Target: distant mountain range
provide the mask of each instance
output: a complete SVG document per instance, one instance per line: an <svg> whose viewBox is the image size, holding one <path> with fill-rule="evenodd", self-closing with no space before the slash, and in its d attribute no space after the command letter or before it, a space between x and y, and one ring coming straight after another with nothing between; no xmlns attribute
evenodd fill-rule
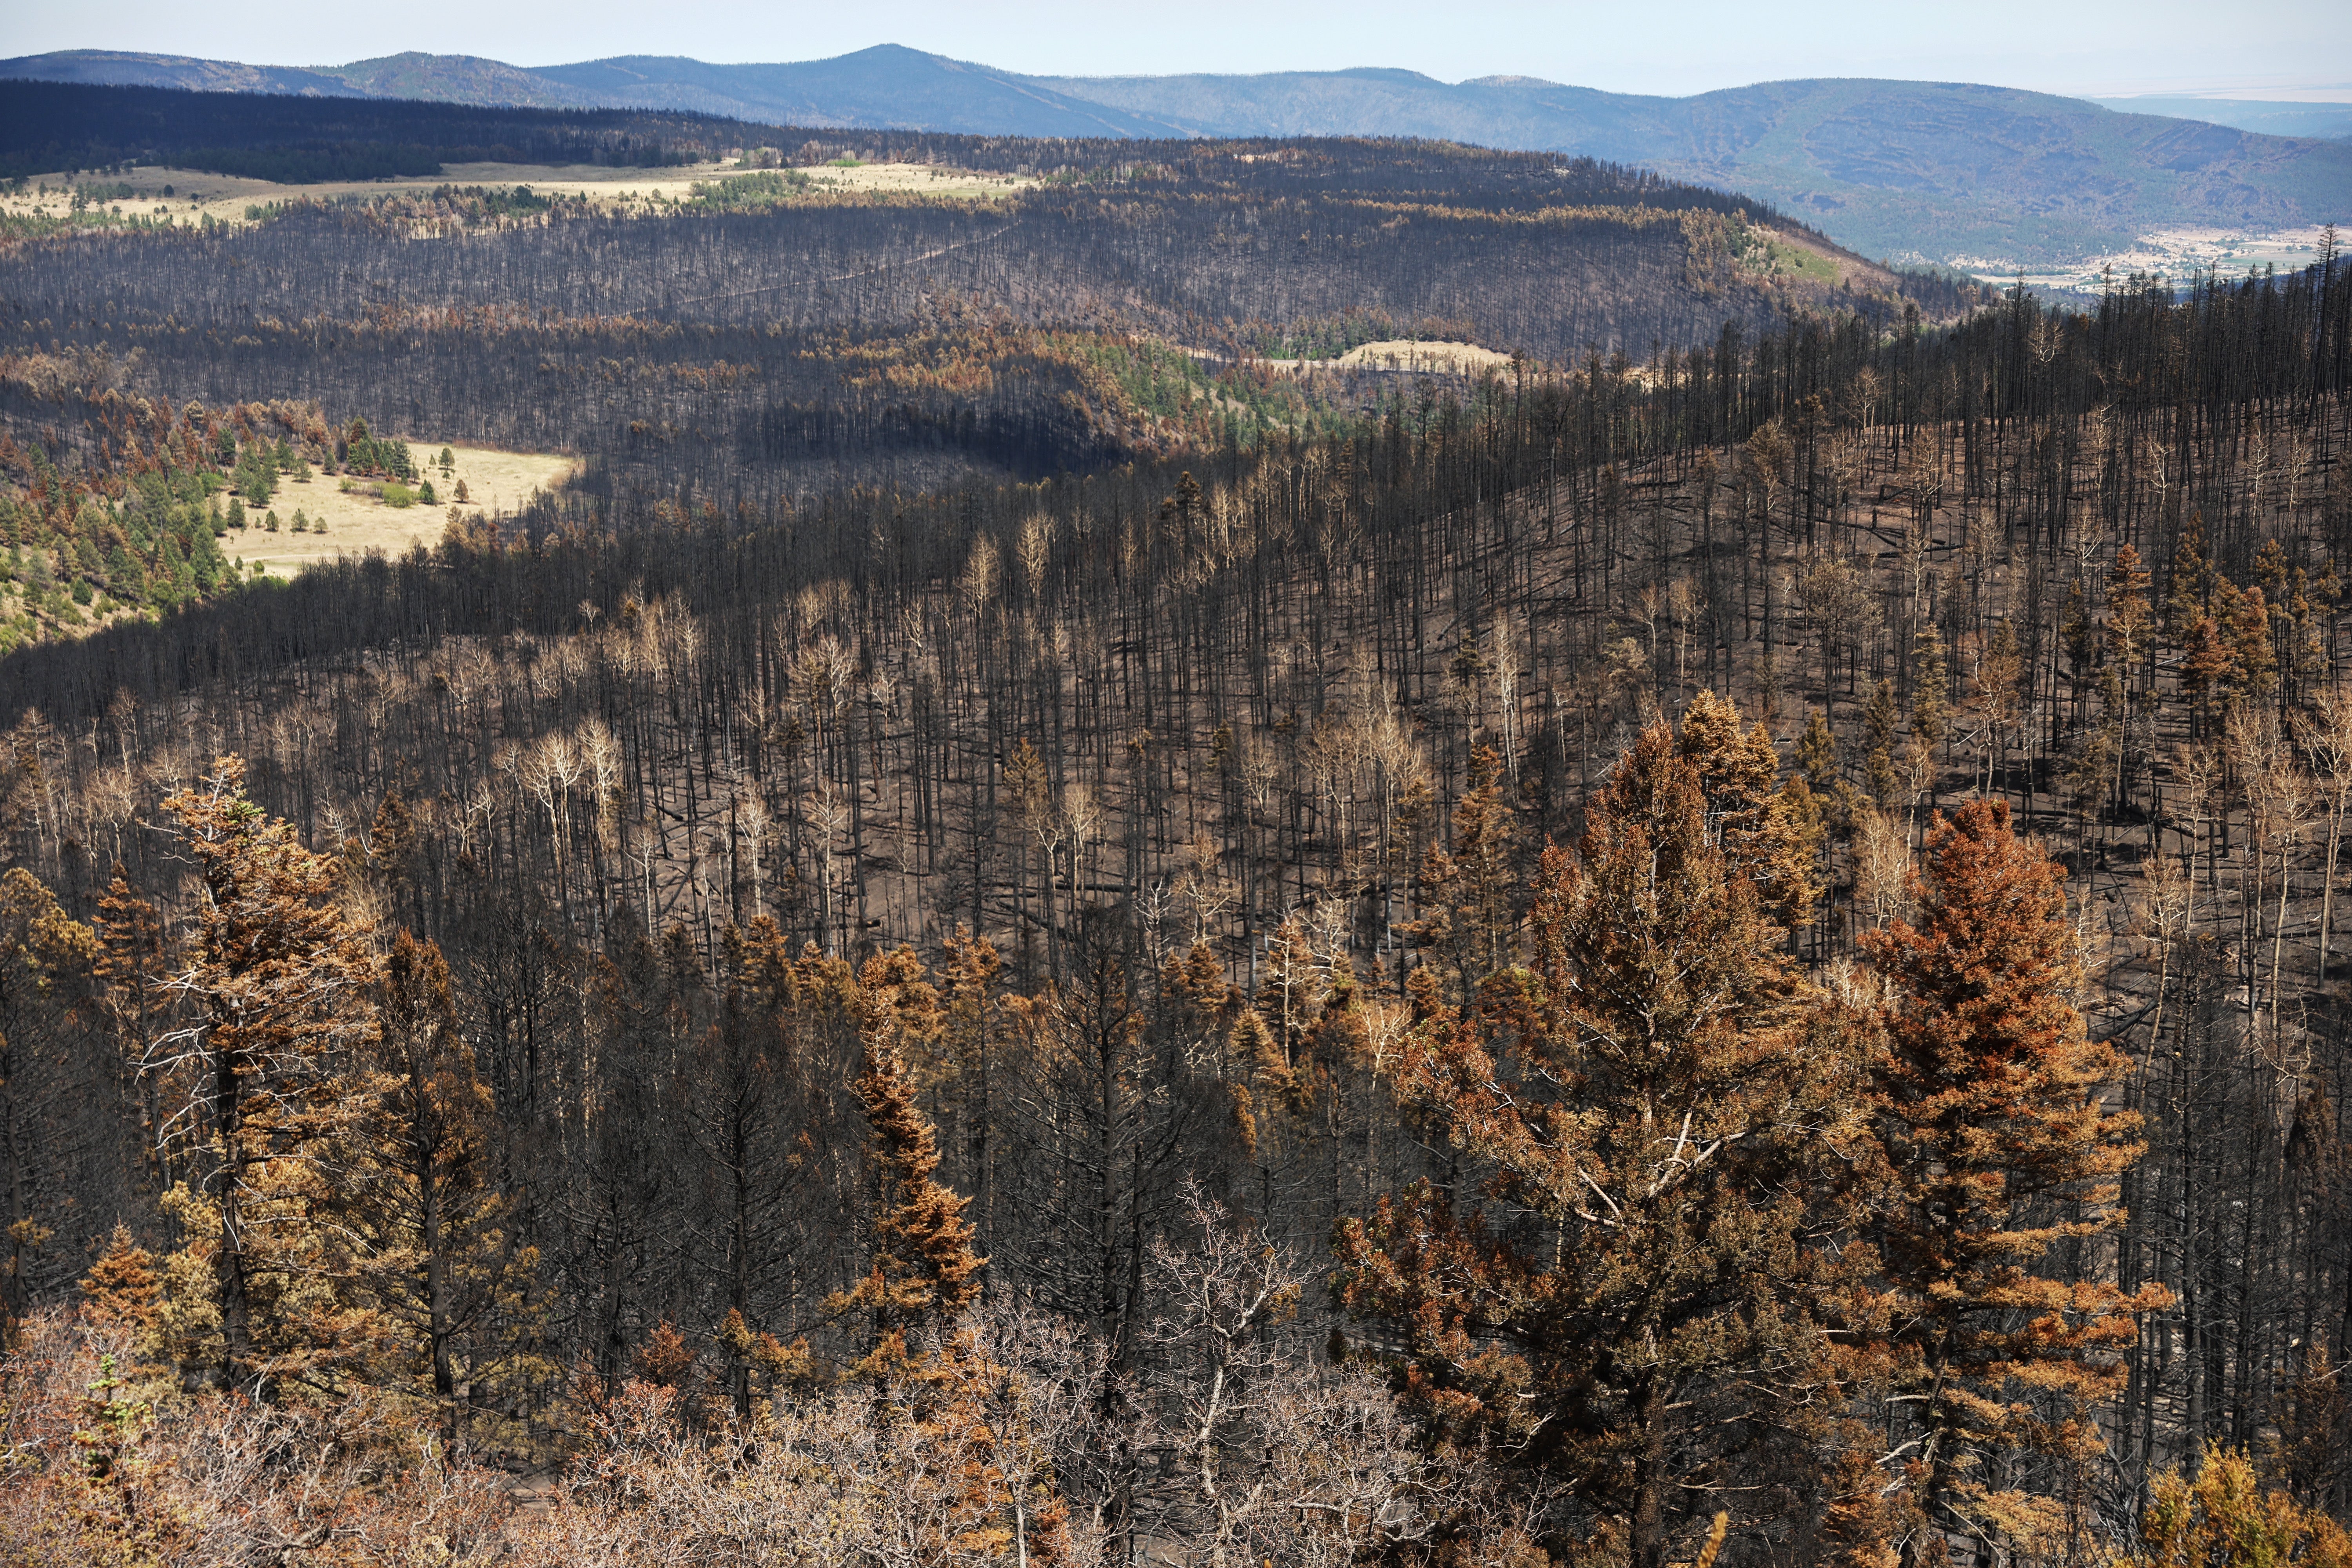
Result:
<svg viewBox="0 0 2352 1568"><path fill-rule="evenodd" d="M2340 139L2352 138L2352 102L2331 102L2215 99L2181 96L2147 95L2123 98L2094 98L2085 100L2122 112L2198 120L2271 135Z"/></svg>
<svg viewBox="0 0 2352 1568"><path fill-rule="evenodd" d="M1833 79L1769 83L1680 99L1616 94L1515 76L1448 84L1401 68L1213 76L1044 79L885 45L832 59L782 64L713 64L676 57L635 56L538 68L474 58L414 54L303 69L81 50L0 61L0 77L510 105L688 110L785 126L899 128L1039 137L1362 135L1439 138L1499 148L1559 152L1637 165L1767 200L1864 253L1903 261L2038 263L2118 248L2150 228L2196 226L2274 228L2352 218L2352 106L2170 99L2093 101L1980 85Z"/></svg>

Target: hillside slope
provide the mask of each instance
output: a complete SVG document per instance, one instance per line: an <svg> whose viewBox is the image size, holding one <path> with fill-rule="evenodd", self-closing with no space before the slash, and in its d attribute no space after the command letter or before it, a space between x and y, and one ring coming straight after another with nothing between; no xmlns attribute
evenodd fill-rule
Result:
<svg viewBox="0 0 2352 1568"><path fill-rule="evenodd" d="M850 126L1030 136L1155 137L1190 134L1180 122L1154 113L1115 107L1011 73L895 46L879 46L832 59L800 63L716 65L679 57L631 56L538 68L526 74L580 103L604 107L678 108L773 123L824 127Z"/></svg>
<svg viewBox="0 0 2352 1568"><path fill-rule="evenodd" d="M253 65L170 55L104 50L69 50L0 60L0 79L28 79L99 85L164 87L214 92L284 93L332 96L366 96L366 89L344 79L334 70Z"/></svg>
<svg viewBox="0 0 2352 1568"><path fill-rule="evenodd" d="M592 106L575 94L544 81L528 69L478 57L434 55L413 51L320 68L320 73L344 83L350 90L363 96L482 106L556 108Z"/></svg>
<svg viewBox="0 0 2352 1568"><path fill-rule="evenodd" d="M2320 222L2352 213L2352 147L2147 114L2119 113L2080 100L1970 84L1837 79L1776 82L1679 99L1616 95L1525 78L1488 78L1451 86L1407 70L1357 70L1262 76L1052 79L1054 87L1139 111L1177 116L1199 134L1395 134L1437 136L1496 146L1556 150L1633 163L1760 195L1868 254L1939 262L1987 255L2019 260L2106 249L2154 226L2206 225L2277 226Z"/></svg>
<svg viewBox="0 0 2352 1568"><path fill-rule="evenodd" d="M685 110L770 123L814 127L905 128L995 135L1157 137L1195 134L1184 122L1061 91L1039 79L887 44L826 60L767 64L712 64L683 57L626 56L541 68L520 68L479 57L408 52L336 66L294 68L112 51L71 51L0 60L0 79L174 88L214 92L298 93L399 99L481 106Z"/></svg>
<svg viewBox="0 0 2352 1568"><path fill-rule="evenodd" d="M2352 102L2216 99L2170 95L2142 95L2125 98L2092 98L2087 100L2119 112L2197 120L2271 135L2340 139L2352 137Z"/></svg>
<svg viewBox="0 0 2352 1568"><path fill-rule="evenodd" d="M915 129L1027 137L1366 136L1437 138L1502 149L1563 153L1634 164L1760 197L1865 254L1909 262L2035 265L2119 250L2150 230L2189 227L2275 229L2352 218L2352 142L2278 135L2159 113L2123 112L2083 100L1969 84L1828 79L1768 83L1679 99L1616 94L1515 76L1448 84L1410 70L1095 78L1030 77L891 45L827 59L787 64L714 64L677 57L635 56L527 69L467 57L410 55L301 71L155 56L72 54L0 61L0 76L182 86L205 90L346 92L468 103L681 110L777 124ZM2307 116L2269 121L2283 130L2322 124Z"/></svg>

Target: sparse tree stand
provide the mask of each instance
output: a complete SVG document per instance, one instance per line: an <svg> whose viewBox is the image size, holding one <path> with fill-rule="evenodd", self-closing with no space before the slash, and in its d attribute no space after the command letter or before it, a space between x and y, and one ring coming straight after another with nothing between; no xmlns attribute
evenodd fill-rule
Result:
<svg viewBox="0 0 2352 1568"><path fill-rule="evenodd" d="M336 1162L318 1157L342 1143L358 1106L338 1074L375 1042L378 1027L367 991L374 967L365 942L333 900L340 881L335 862L303 848L288 823L269 818L246 795L243 759L226 755L203 779L163 802L203 886L188 964L165 981L186 1022L154 1044L145 1067L186 1084L186 1099L162 1133L196 1145L203 1174L195 1190L178 1186L168 1202L185 1226L189 1244L169 1262L165 1337L180 1359L226 1384L268 1396L284 1381L310 1377L375 1349L373 1321L339 1301L316 1266L324 1240L316 1215Z"/></svg>
<svg viewBox="0 0 2352 1568"><path fill-rule="evenodd" d="M351 1089L359 1104L341 1181L329 1200L353 1255L341 1271L352 1276L356 1295L397 1333L399 1351L378 1370L387 1385L414 1395L429 1392L446 1442L459 1441L463 1410L511 1375L532 1327L534 1252L511 1236L511 1202L497 1182L494 1106L457 1018L447 965L438 947L401 931L391 942L374 994L379 1027Z"/></svg>
<svg viewBox="0 0 2352 1568"><path fill-rule="evenodd" d="M1942 1568L1955 1546L1989 1564L2000 1535L2021 1531L2087 1542L2085 1469L2103 1444L2091 1407L2117 1392L2139 1314L2168 1306L2171 1293L2157 1284L2128 1293L2089 1272L2088 1239L2121 1226L2117 1178L2140 1156L2137 1114L2108 1111L2102 1101L2126 1065L2110 1045L2091 1041L2072 999L2081 976L2065 907L2063 868L2011 830L2006 803L1974 800L1931 826L1925 874L1915 879L1919 919L1864 936L1862 944L1889 983L1871 1099L1889 1170L1875 1237L1885 1271L1878 1352L1893 1370L1898 1408L1917 1412L1910 1441L1896 1448L1927 1523L1906 1542L1908 1568ZM2037 1499L1999 1480L2037 1468Z"/></svg>
<svg viewBox="0 0 2352 1568"><path fill-rule="evenodd" d="M70 1025L73 1001L99 958L97 940L89 930L65 914L52 892L20 867L0 876L0 1352L11 1350L29 1300L30 1263L54 1234L38 1211L38 1101L61 1091L42 1069L63 1055L61 1041Z"/></svg>
<svg viewBox="0 0 2352 1568"><path fill-rule="evenodd" d="M911 950L903 948L871 958L859 972L856 1005L866 1067L856 1089L873 1131L871 1153L880 1183L868 1273L829 1304L836 1314L867 1313L874 1327L869 1350L845 1374L874 1390L876 1420L886 1426L911 1421L915 1442L935 1463L943 1489L916 1560L946 1562L958 1550L997 1555L1008 1549L1020 1568L1067 1560L1066 1510L1051 1485L1050 1468L1024 1433L1031 1416L1018 1374L1001 1363L986 1333L964 1316L979 1302L982 1267L964 1210L970 1202L935 1179L939 1160L935 1129L919 1109L907 1049L927 1047L940 1033L943 1021L938 997Z"/></svg>

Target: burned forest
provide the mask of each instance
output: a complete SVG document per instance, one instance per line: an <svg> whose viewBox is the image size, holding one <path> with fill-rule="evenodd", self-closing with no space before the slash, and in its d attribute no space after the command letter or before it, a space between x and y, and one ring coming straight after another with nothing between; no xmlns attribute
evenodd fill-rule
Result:
<svg viewBox="0 0 2352 1568"><path fill-rule="evenodd" d="M2352 1414L2338 1376L2352 1332L2352 917L2351 288L2336 269L2114 286L2079 306L1874 267L1750 204L1610 167L1414 142L1037 143L817 132L789 164L713 176L657 214L487 186L287 200L241 225L10 230L0 241L0 1556L28 1563L1883 1564L2352 1562ZM252 531L333 486L423 500L430 537L257 578ZM860 154L1029 179L1001 200L823 189L793 174ZM572 479L495 507L447 494L444 443L576 455Z"/></svg>

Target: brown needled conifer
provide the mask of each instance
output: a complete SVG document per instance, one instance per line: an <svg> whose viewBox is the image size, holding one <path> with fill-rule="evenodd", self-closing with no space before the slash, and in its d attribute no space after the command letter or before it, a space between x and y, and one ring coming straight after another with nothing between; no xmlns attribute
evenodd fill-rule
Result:
<svg viewBox="0 0 2352 1568"><path fill-rule="evenodd" d="M1492 976L1467 1011L1444 1005L1426 970L1414 976L1419 1023L1401 1065L1400 1084L1485 1176L1448 1193L1427 1184L1384 1200L1373 1217L1342 1226L1343 1296L1354 1309L1385 1321L1411 1357L1406 1397L1448 1441L1488 1440L1579 1488L1637 1568L1660 1568L1689 1504L1738 1444L1738 1428L1706 1414L1802 1373L1819 1342L1804 1326L1812 1255L1804 1171L1813 1150L1846 1133L1825 1084L1837 1052L1801 1033L1798 985L1753 871L1777 875L1780 852L1750 848L1769 840L1769 782L1740 754L1748 741L1711 710L1682 742L1662 725L1640 737L1588 809L1588 833L1574 853L1548 849L1536 880L1532 964ZM1725 808L1713 811L1701 757L1714 763ZM1734 856L1724 823L1755 822Z"/></svg>
<svg viewBox="0 0 2352 1568"><path fill-rule="evenodd" d="M1451 847L1432 843L1415 880L1426 917L1405 927L1408 934L1453 969L1458 997L1468 999L1486 976L1507 965L1519 910L1520 873L1514 862L1514 815L1504 798L1500 758L1492 748L1481 746L1472 759L1469 790L1454 808Z"/></svg>
<svg viewBox="0 0 2352 1568"><path fill-rule="evenodd" d="M462 1411L508 1373L530 1323L534 1253L511 1236L511 1203L497 1181L495 1109L457 1016L447 963L438 947L404 931L396 933L373 991L381 1027L353 1089L359 1103L345 1177L329 1201L355 1252L351 1265L359 1294L386 1323L397 1346L378 1373L392 1387L429 1394L449 1440L457 1439Z"/></svg>
<svg viewBox="0 0 2352 1568"><path fill-rule="evenodd" d="M143 1334L153 1326L162 1289L151 1252L140 1246L126 1226L117 1223L105 1247L80 1282L86 1311L100 1323L125 1325Z"/></svg>
<svg viewBox="0 0 2352 1568"><path fill-rule="evenodd" d="M28 1277L35 1258L53 1237L54 1209L39 1201L38 1189L49 1185L52 1203L70 1195L55 1190L39 1152L43 1125L40 1103L61 1090L47 1070L59 1058L77 999L84 993L100 949L90 930L65 914L52 892L28 872L18 867L0 877L0 1350L13 1349L31 1293Z"/></svg>
<svg viewBox="0 0 2352 1568"><path fill-rule="evenodd" d="M1891 984L1872 1099L1891 1177L1877 1233L1889 1292L1887 1352L1917 1419L1910 1471L1932 1527L1915 1535L1906 1560L1916 1568L1944 1563L1949 1543L1990 1545L1979 1461L2001 1450L2035 1453L2062 1465L2087 1460L2102 1442L2089 1406L2114 1394L2126 1374L2119 1352L2136 1338L2136 1315L2169 1301L2159 1285L2129 1295L2105 1280L2066 1278L2053 1249L2119 1226L2116 1177L2139 1157L2137 1114L2108 1112L2101 1098L2126 1068L2113 1047L2090 1040L2071 996L2080 978L2060 867L2011 830L2006 804L1976 800L1934 823L1927 838L1926 873L1915 879L1919 919L1864 936L1862 945Z"/></svg>
<svg viewBox="0 0 2352 1568"><path fill-rule="evenodd" d="M208 1209L211 1232L191 1252L210 1248L210 1300L176 1303L199 1329L216 1312L219 1339L212 1371L231 1385L268 1394L276 1376L348 1358L362 1339L318 1288L316 1206L333 1161L317 1160L347 1131L356 1105L339 1076L376 1037L375 1014L366 993L374 967L366 945L333 900L340 883L336 863L301 847L289 823L270 818L246 795L243 760L226 755L204 780L164 801L204 889L187 965L165 982L190 1021L156 1043L147 1065L187 1082L190 1100L165 1128L165 1136L194 1142L206 1168L200 1195L183 1194L174 1205L191 1226Z"/></svg>
<svg viewBox="0 0 2352 1568"><path fill-rule="evenodd" d="M940 1161L933 1127L916 1104L916 1084L903 1050L908 1040L926 1041L939 1029L938 1001L911 951L904 948L870 959L860 973L860 1029L866 1065L856 1089L873 1131L872 1153L882 1185L881 1205L874 1223L872 1259L868 1275L834 1301L835 1310L869 1312L875 1331L871 1348L852 1372L887 1385L903 1373L910 1360L910 1338L918 1329L946 1324L978 1299L983 1259L973 1251L971 1228L962 1216L968 1202L934 1178Z"/></svg>

